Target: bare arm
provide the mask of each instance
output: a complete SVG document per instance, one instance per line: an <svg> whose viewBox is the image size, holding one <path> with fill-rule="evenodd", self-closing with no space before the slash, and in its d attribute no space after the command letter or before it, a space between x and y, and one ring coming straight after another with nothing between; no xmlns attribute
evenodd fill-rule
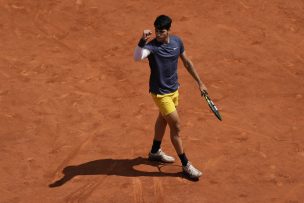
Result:
<svg viewBox="0 0 304 203"><path fill-rule="evenodd" d="M197 83L201 92L203 91L207 91L207 88L206 87L201 80L192 62L188 57L185 52L185 50L180 56L181 59L184 65L187 70Z"/></svg>

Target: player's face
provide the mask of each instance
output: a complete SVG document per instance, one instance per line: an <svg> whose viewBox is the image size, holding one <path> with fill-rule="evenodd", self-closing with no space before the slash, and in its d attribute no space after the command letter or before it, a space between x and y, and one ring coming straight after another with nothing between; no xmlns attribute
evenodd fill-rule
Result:
<svg viewBox="0 0 304 203"><path fill-rule="evenodd" d="M167 40L169 33L169 31L165 29L160 30L155 28L155 32L157 41L161 42L165 42Z"/></svg>

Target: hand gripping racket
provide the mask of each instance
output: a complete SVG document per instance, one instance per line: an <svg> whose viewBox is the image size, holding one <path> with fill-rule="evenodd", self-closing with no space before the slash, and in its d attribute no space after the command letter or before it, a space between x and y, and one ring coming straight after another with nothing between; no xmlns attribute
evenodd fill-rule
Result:
<svg viewBox="0 0 304 203"><path fill-rule="evenodd" d="M222 118L217 108L214 104L210 97L208 95L207 91L202 91L201 94L201 96L203 96L207 102L210 108L218 119L221 121L222 121Z"/></svg>

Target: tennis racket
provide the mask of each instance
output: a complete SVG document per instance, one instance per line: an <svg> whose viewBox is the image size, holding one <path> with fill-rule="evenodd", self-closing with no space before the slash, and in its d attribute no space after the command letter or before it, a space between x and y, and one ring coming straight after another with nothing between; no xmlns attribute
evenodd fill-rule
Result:
<svg viewBox="0 0 304 203"><path fill-rule="evenodd" d="M217 118L221 121L222 121L222 118L217 108L211 99L208 95L207 91L202 91L201 94L205 99L207 102L210 108Z"/></svg>

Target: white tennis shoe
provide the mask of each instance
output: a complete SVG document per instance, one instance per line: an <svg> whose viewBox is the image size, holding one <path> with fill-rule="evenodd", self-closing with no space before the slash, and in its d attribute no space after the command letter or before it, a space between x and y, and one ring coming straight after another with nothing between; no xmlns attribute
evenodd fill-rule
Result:
<svg viewBox="0 0 304 203"><path fill-rule="evenodd" d="M202 172L197 169L189 162L188 162L186 166L183 166L183 172L192 179L196 179L200 177L202 174Z"/></svg>
<svg viewBox="0 0 304 203"><path fill-rule="evenodd" d="M149 156L149 160L162 162L167 163L172 163L176 160L171 156L167 155L160 149L155 153L151 153L151 151L148 156Z"/></svg>

